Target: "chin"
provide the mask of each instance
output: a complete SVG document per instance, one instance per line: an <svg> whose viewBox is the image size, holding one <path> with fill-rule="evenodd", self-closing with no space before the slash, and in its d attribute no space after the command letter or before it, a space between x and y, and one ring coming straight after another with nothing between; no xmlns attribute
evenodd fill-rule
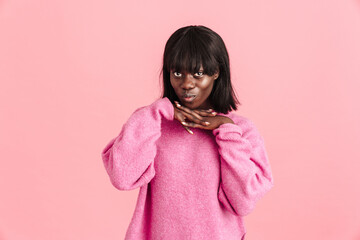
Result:
<svg viewBox="0 0 360 240"><path fill-rule="evenodd" d="M181 102L183 106L188 107L186 108L192 109L192 110L197 108L197 106L191 103L185 102Z"/></svg>

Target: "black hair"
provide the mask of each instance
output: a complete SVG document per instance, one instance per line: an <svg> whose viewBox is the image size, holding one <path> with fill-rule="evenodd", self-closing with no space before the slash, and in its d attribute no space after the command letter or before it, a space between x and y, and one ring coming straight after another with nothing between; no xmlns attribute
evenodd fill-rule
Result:
<svg viewBox="0 0 360 240"><path fill-rule="evenodd" d="M237 110L237 104L241 105L235 94L234 90L231 84L230 73L229 56L225 45L221 37L214 31L204 26L198 25L191 25L176 30L170 37L166 43L163 58L163 66L162 70L163 80L163 97L167 97L172 103L179 100L170 82L170 70L181 72L185 71L193 74L199 71L202 64L204 74L211 76L219 70L219 76L214 82L213 88L209 98L211 104L214 110L220 113L227 113L233 110Z"/></svg>

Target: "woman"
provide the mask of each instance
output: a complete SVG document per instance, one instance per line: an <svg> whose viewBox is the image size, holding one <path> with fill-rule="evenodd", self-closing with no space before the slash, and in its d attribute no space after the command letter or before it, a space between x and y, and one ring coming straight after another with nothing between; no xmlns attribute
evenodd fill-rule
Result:
<svg viewBox="0 0 360 240"><path fill-rule="evenodd" d="M263 139L256 127L250 120L233 112L239 103L233 90L230 79L229 58L224 42L218 34L205 26L188 26L179 29L171 35L165 46L162 71L164 88L163 96L147 106L138 108L122 127L120 134L109 142L102 152L103 162L112 183L118 190L130 190L140 187L136 208L126 234L125 240L160 239L211 239L218 240L244 239L246 231L242 218L253 210L257 201L265 195L273 186L273 179Z"/></svg>

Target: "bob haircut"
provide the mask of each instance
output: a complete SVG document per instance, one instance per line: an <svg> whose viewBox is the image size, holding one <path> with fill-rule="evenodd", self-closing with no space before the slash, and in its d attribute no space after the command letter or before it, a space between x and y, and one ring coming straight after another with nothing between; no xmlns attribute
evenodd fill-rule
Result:
<svg viewBox="0 0 360 240"><path fill-rule="evenodd" d="M198 25L199 26L191 25L176 30L170 37L166 43L163 58L163 66L162 70L163 80L163 98L166 97L173 103L179 100L170 82L170 70L181 72L185 71L193 74L199 71L202 65L204 74L211 76L219 70L219 76L214 82L213 88L210 94L209 99L212 106L215 111L225 114L233 110L237 110L237 104L241 105L236 96L231 83L230 75L229 56L225 45L221 37L212 30L204 26Z"/></svg>

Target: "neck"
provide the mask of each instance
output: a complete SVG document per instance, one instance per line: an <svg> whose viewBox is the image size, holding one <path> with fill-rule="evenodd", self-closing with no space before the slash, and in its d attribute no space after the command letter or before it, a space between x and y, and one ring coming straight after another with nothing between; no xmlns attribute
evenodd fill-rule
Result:
<svg viewBox="0 0 360 240"><path fill-rule="evenodd" d="M213 107L208 100L206 101L197 108L195 109L200 110L206 110L211 108L212 110L213 108Z"/></svg>

